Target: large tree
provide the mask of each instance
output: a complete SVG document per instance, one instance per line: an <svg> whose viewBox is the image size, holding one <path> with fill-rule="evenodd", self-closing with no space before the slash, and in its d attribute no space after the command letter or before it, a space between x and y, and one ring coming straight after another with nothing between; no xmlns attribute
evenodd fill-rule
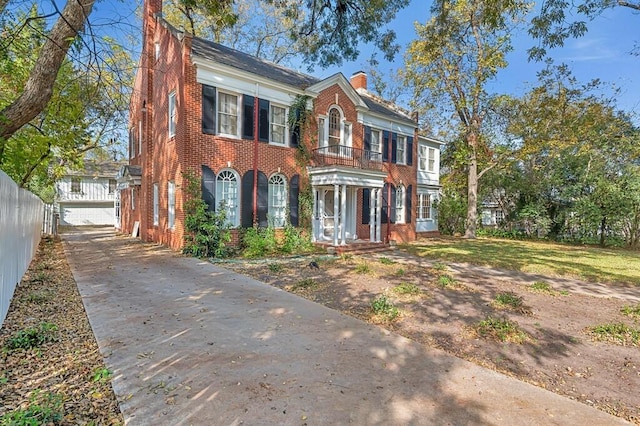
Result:
<svg viewBox="0 0 640 426"><path fill-rule="evenodd" d="M461 135L464 143L460 151L464 156L464 162L461 166L465 168L467 179L467 214L465 236L472 239L476 235L478 182L481 176L497 164L497 149L483 131L483 124L488 113L490 100L486 88L487 84L495 78L499 69L506 67L505 54L511 50L510 34L523 20L529 9L529 4L523 1L458 0L454 1L438 0L432 8L432 18L424 25L416 24L417 39L410 44L406 57L407 77L409 82L415 89L416 106L429 109L439 108L445 116L453 116L458 124L453 134ZM481 156L486 160L483 169L478 172L478 163Z"/></svg>

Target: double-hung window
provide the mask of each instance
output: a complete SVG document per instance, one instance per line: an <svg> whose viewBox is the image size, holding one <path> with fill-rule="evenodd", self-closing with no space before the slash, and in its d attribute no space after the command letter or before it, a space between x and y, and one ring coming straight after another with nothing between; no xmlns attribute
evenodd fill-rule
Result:
<svg viewBox="0 0 640 426"><path fill-rule="evenodd" d="M424 145L420 144L419 146L418 159L418 167L420 171L427 171L427 147Z"/></svg>
<svg viewBox="0 0 640 426"><path fill-rule="evenodd" d="M71 192L74 193L81 193L81 179L77 177L72 177L71 180Z"/></svg>
<svg viewBox="0 0 640 426"><path fill-rule="evenodd" d="M418 193L418 199L417 218L420 220L426 220L431 219L431 195L428 193Z"/></svg>
<svg viewBox="0 0 640 426"><path fill-rule="evenodd" d="M218 133L235 137L238 137L238 96L222 92L218 92Z"/></svg>
<svg viewBox="0 0 640 426"><path fill-rule="evenodd" d="M220 205L224 208L227 223L234 227L239 225L239 215L238 178L234 172L230 170L223 170L218 175L216 179L216 199Z"/></svg>
<svg viewBox="0 0 640 426"><path fill-rule="evenodd" d="M286 226L286 212L287 200L286 181L283 175L277 174L269 178L268 196L269 202L268 209L270 218L269 218L272 223L273 227L279 228Z"/></svg>
<svg viewBox="0 0 640 426"><path fill-rule="evenodd" d="M435 170L435 151L437 151L433 148L428 148L428 171L430 172L434 172Z"/></svg>
<svg viewBox="0 0 640 426"><path fill-rule="evenodd" d="M168 131L169 137L174 136L176 131L176 95L175 91L169 94L168 103Z"/></svg>
<svg viewBox="0 0 640 426"><path fill-rule="evenodd" d="M395 207L396 213L396 223L405 223L405 189L403 185L399 185L396 189L396 203Z"/></svg>
<svg viewBox="0 0 640 426"><path fill-rule="evenodd" d="M168 213L167 217L168 223L168 229L174 229L175 225L175 206L176 202L175 195L175 183L172 181L168 181Z"/></svg>
<svg viewBox="0 0 640 426"><path fill-rule="evenodd" d="M371 132L371 152L380 153L381 153L381 132L378 130L372 129Z"/></svg>
<svg viewBox="0 0 640 426"><path fill-rule="evenodd" d="M396 156L396 163L399 164L406 164L406 136L402 136L398 135L397 139Z"/></svg>
<svg viewBox="0 0 640 426"><path fill-rule="evenodd" d="M284 145L286 140L286 109L275 105L271 105L270 118L270 142L276 144Z"/></svg>

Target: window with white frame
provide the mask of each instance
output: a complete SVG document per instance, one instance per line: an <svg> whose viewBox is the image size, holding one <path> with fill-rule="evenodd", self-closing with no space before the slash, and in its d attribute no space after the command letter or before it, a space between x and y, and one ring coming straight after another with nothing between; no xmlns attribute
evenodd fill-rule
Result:
<svg viewBox="0 0 640 426"><path fill-rule="evenodd" d="M117 180L115 179L109 179L108 184L108 190L109 194L114 194L116 190L117 186Z"/></svg>
<svg viewBox="0 0 640 426"><path fill-rule="evenodd" d="M168 132L170 137L175 136L176 126L176 95L174 91L169 94L168 115Z"/></svg>
<svg viewBox="0 0 640 426"><path fill-rule="evenodd" d="M239 225L239 196L238 177L232 170L223 170L218 175L216 179L216 200L224 209L226 213L226 222L235 227Z"/></svg>
<svg viewBox="0 0 640 426"><path fill-rule="evenodd" d="M286 188L286 181L285 177L279 174L275 174L269 179L268 196L269 203L268 208L269 214L269 218L275 228L285 227L286 223L287 191Z"/></svg>
<svg viewBox="0 0 640 426"><path fill-rule="evenodd" d="M153 225L156 226L159 224L159 188L157 183L153 183Z"/></svg>
<svg viewBox="0 0 640 426"><path fill-rule="evenodd" d="M396 213L396 223L405 223L405 195L406 194L404 185L399 185L396 189L396 203L395 207Z"/></svg>
<svg viewBox="0 0 640 426"><path fill-rule="evenodd" d="M275 105L270 105L270 141L271 143L284 145L286 140L286 109Z"/></svg>
<svg viewBox="0 0 640 426"><path fill-rule="evenodd" d="M431 219L431 194L427 193L418 193L417 220L427 220Z"/></svg>
<svg viewBox="0 0 640 426"><path fill-rule="evenodd" d="M329 121L328 144L330 146L337 146L341 144L341 115L340 111L336 108L331 108L329 112Z"/></svg>
<svg viewBox="0 0 640 426"><path fill-rule="evenodd" d="M131 210L135 210L135 203L136 199L135 194L135 188L131 188Z"/></svg>
<svg viewBox="0 0 640 426"><path fill-rule="evenodd" d="M427 171L427 157L428 155L427 146L426 146L422 144L419 145L418 154L418 167L420 171Z"/></svg>
<svg viewBox="0 0 640 426"><path fill-rule="evenodd" d="M168 228L173 230L175 226L175 206L176 202L175 195L175 183L172 181L168 181L168 192L167 196L168 200L168 214L167 212Z"/></svg>
<svg viewBox="0 0 640 426"><path fill-rule="evenodd" d="M236 137L238 134L238 96L222 92L218 92L218 133Z"/></svg>
<svg viewBox="0 0 640 426"><path fill-rule="evenodd" d="M436 150L433 148L428 148L428 171L430 172L434 172L435 170L435 158Z"/></svg>
<svg viewBox="0 0 640 426"><path fill-rule="evenodd" d="M71 180L71 192L74 193L81 193L81 179L78 177L72 177Z"/></svg>
<svg viewBox="0 0 640 426"><path fill-rule="evenodd" d="M142 154L143 137L143 131L142 120L139 120L138 123L138 132L139 136L138 141L139 139L138 148L138 153L141 154ZM174 132L175 130L175 123L174 125ZM174 119L175 121L175 117L174 115ZM175 111L175 106L174 109Z"/></svg>
<svg viewBox="0 0 640 426"><path fill-rule="evenodd" d="M381 131L373 129L371 131L371 152L380 153L381 153Z"/></svg>
<svg viewBox="0 0 640 426"><path fill-rule="evenodd" d="M399 164L406 164L406 136L397 135L396 159L396 163Z"/></svg>

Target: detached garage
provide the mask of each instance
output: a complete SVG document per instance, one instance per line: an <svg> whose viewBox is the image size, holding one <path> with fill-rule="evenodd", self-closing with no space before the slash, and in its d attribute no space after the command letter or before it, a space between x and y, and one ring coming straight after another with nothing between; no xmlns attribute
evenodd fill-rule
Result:
<svg viewBox="0 0 640 426"><path fill-rule="evenodd" d="M58 209L60 216L60 225L74 226L93 225L101 225L114 226L116 221L115 212L115 202L117 194L116 175L122 163L116 162L104 162L100 163L86 162L84 170L74 171L69 171L57 182L56 186Z"/></svg>

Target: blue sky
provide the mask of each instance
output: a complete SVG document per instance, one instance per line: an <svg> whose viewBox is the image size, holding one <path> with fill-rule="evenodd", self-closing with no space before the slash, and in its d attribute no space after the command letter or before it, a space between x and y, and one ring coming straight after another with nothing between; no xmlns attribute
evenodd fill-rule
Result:
<svg viewBox="0 0 640 426"><path fill-rule="evenodd" d="M636 43L640 44L640 14L628 8L616 7L606 11L589 24L589 31L583 38L567 40L565 46L551 51L550 55L556 63L568 63L577 79L585 83L596 77L606 83L607 87L619 87L618 108L640 115L640 56L631 56L630 52ZM517 95L522 94L536 82L536 72L542 68L541 64L528 62L526 51L534 43L523 30L522 32L513 36L514 51L508 55L509 66L500 72L499 77L488 87L491 92ZM135 20L135 9L140 2L132 0L124 0L114 1L104 0L97 3L90 19L93 24L107 24L99 30L119 38L123 31L135 33L140 30L129 27L126 23ZM402 66L404 49L415 36L413 22L418 21L424 24L430 15L430 0L412 0L410 6L400 12L390 26L396 30L402 49L393 63L386 63L379 54L380 71L386 72ZM313 74L319 77L325 77L340 71L347 77L357 71L367 68L367 60L373 51L372 46L361 46L361 57L355 61L346 63L341 66L324 69L316 68ZM123 25L113 25L114 18L123 22Z"/></svg>

